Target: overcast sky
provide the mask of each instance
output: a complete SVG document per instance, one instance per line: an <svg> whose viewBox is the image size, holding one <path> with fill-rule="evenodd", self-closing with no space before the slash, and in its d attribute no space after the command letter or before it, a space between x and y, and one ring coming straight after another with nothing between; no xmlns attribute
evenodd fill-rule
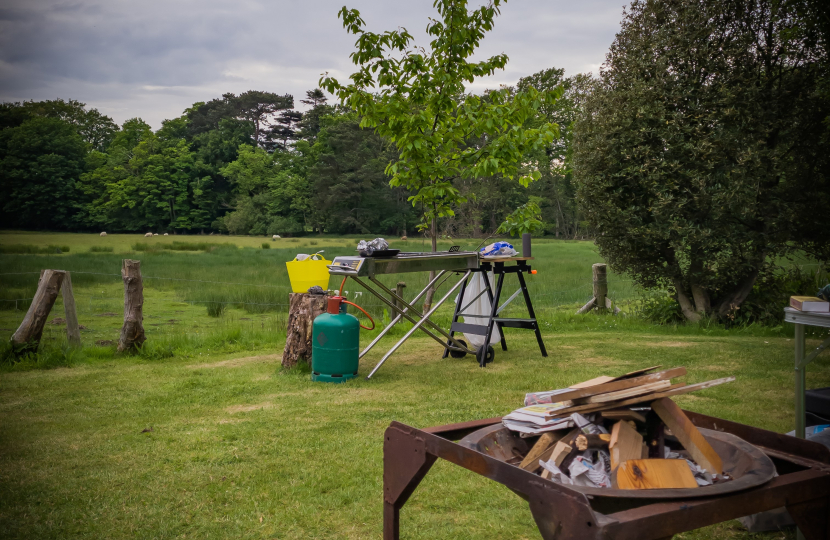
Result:
<svg viewBox="0 0 830 540"><path fill-rule="evenodd" d="M316 0L312 2L275 0L4 0L0 6L0 101L38 100L59 98L80 100L112 117L118 123L138 115L157 129L163 119L177 117L195 101L207 101L227 92L239 93L250 89L294 94L297 107L306 90L315 88L322 72L345 77L354 71L348 55L354 50L354 36L347 35L336 15L345 0ZM511 0L504 4L494 30L483 40L480 56L505 53L511 58L506 70L470 88L472 92L516 82L519 78L549 67L563 67L568 75L597 71L618 29L624 0ZM346 6L360 10L369 30L378 32L404 26L416 37L417 44L429 44L424 30L433 11L432 0L346 0Z"/></svg>

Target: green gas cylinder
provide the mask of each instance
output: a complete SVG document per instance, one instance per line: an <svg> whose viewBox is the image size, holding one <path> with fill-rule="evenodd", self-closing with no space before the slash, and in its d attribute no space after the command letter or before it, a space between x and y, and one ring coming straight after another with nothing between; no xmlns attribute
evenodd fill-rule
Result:
<svg viewBox="0 0 830 540"><path fill-rule="evenodd" d="M343 298L338 296L328 298L327 311L314 319L312 333L312 381L340 383L357 376L359 361L359 333L360 325L358 319L346 312L346 304L342 302Z"/></svg>

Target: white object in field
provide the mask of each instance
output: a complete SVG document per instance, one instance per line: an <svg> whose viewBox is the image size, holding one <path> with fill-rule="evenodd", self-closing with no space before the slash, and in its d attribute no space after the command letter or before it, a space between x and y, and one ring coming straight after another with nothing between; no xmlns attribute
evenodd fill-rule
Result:
<svg viewBox="0 0 830 540"><path fill-rule="evenodd" d="M275 235L272 236L272 240L280 239L280 236L275 234Z"/></svg>
<svg viewBox="0 0 830 540"><path fill-rule="evenodd" d="M158 236L158 233L154 233L153 236Z"/></svg>
<svg viewBox="0 0 830 540"><path fill-rule="evenodd" d="M168 236L168 233L164 233L163 237L164 236Z"/></svg>
<svg viewBox="0 0 830 540"><path fill-rule="evenodd" d="M101 231L100 236L103 237L107 236L107 233L106 232L102 232Z"/></svg>
<svg viewBox="0 0 830 540"><path fill-rule="evenodd" d="M149 232L144 235L146 237L152 237L153 235L153 233Z"/></svg>
<svg viewBox="0 0 830 540"><path fill-rule="evenodd" d="M477 272L467 285L464 295L464 299L461 307L464 308L470 301L478 296L464 311L464 314L475 315L480 315L489 317L491 310L491 303L486 292L482 293L485 289L484 277L486 274L493 292L493 273ZM478 348L483 345L485 339L483 335L469 334L465 333L464 336L471 347ZM473 324L483 326L487 326L483 323L487 319L480 317L465 317L463 321L467 324ZM491 335L490 344L498 343L501 339L501 334L495 322L493 328ZM458 301L458 297L456 297L456 304Z"/></svg>

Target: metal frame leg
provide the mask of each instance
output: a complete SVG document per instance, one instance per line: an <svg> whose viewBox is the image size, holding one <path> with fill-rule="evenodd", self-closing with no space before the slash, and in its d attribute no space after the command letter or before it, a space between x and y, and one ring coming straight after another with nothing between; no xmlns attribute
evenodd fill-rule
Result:
<svg viewBox="0 0 830 540"><path fill-rule="evenodd" d="M469 279L468 277L464 282L459 293L450 327L450 331L449 333L450 337L454 337L455 332L452 329L452 325L458 321L460 311L463 304L464 296L466 291L467 283ZM452 344L450 340L447 340L447 345L442 356L442 359L446 359L449 355L450 350L449 346Z"/></svg>
<svg viewBox="0 0 830 540"><path fill-rule="evenodd" d="M806 346L805 329L804 325L795 323L795 393L796 437L804 439L806 435L806 365L801 365L804 359Z"/></svg>
<svg viewBox="0 0 830 540"><path fill-rule="evenodd" d="M424 317L416 307L408 303L389 289L381 282L373 277L368 278L382 290L394 298L401 302L404 307L400 308L392 303L390 301L389 305L395 310L401 313L408 311L415 314L419 319L423 319ZM427 318L424 322L434 330L448 339L448 343L456 348L456 347L463 348L453 337L437 324ZM438 343L442 343L440 339ZM458 282L460 283L465 280L463 280Z"/></svg>
<svg viewBox="0 0 830 540"><path fill-rule="evenodd" d="M536 320L536 324L535 333L538 344L543 357L547 357L548 356L545 345L544 345L541 334L538 320L536 317L523 275L524 271L519 271L517 274L526 305L530 316L532 319Z"/></svg>
<svg viewBox="0 0 830 540"><path fill-rule="evenodd" d="M487 276L486 271L484 275L485 279L485 290L487 294L492 307L494 304L498 304L498 299L495 299L489 283L489 279ZM496 323L499 331L501 346L503 351L507 351L506 337L504 336L503 327L501 324ZM496 316L498 313L504 306L500 307L497 307ZM494 279L496 274L494 269Z"/></svg>
<svg viewBox="0 0 830 540"><path fill-rule="evenodd" d="M504 273L499 273L495 292L491 297L491 312L487 324L487 329L484 336L484 343L478 352L478 358L480 367L485 367L487 351L490 345L490 340L494 323L495 325L494 319L498 310L498 301L500 297L504 279ZM502 333L502 340L504 339Z"/></svg>
<svg viewBox="0 0 830 540"><path fill-rule="evenodd" d="M432 314L453 294L458 287L465 283L471 272L469 269L464 275L461 280L457 283L421 318L384 356L365 379L370 379L374 374L397 349L418 329L427 332L426 329L421 328L423 324L427 322ZM445 344L441 342L443 346Z"/></svg>
<svg viewBox="0 0 830 540"><path fill-rule="evenodd" d="M392 327L402 320L409 308L404 308L390 323L387 327L383 329L375 339L360 353L359 358L361 358L367 354L372 347L384 336L390 331ZM415 297L412 302L413 303L417 302L429 289L432 285L438 281L447 271L442 271L437 274L435 278L428 283L426 287L419 292ZM419 318L421 316L420 312L416 312ZM408 319L414 323L414 321L410 318ZM362 285L366 288L365 284ZM372 294L376 294L373 291Z"/></svg>

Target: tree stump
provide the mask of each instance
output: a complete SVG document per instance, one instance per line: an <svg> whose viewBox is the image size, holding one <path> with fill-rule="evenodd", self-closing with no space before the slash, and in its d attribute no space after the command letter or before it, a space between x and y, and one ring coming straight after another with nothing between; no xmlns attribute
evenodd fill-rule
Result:
<svg viewBox="0 0 830 540"><path fill-rule="evenodd" d="M27 312L17 331L13 334L11 341L16 351L20 352L31 349L37 350L47 318L55 302L65 275L65 271L55 270L42 270L37 291Z"/></svg>
<svg viewBox="0 0 830 540"><path fill-rule="evenodd" d="M310 364L312 356L312 329L313 321L317 316L326 311L327 295L300 293L291 293L287 331L287 337L282 359L282 367L289 368L295 366L301 358Z"/></svg>
<svg viewBox="0 0 830 540"><path fill-rule="evenodd" d="M124 320L118 345L117 350L123 352L141 346L146 339L143 327L143 284L140 272L140 261L136 260L124 259L122 263L122 277L124 284Z"/></svg>

